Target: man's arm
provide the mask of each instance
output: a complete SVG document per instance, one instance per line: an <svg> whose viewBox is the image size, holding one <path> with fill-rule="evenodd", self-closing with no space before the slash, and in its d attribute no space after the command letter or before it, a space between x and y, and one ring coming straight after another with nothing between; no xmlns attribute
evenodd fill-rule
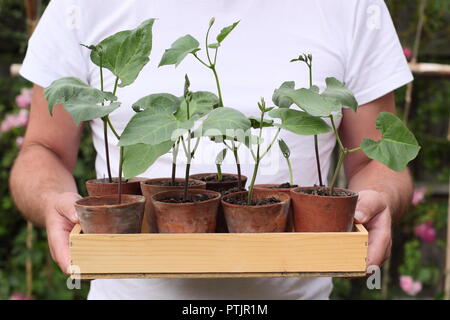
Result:
<svg viewBox="0 0 450 320"><path fill-rule="evenodd" d="M390 256L391 242L391 228L392 220L398 220L406 210L411 200L413 187L412 180L408 171L397 172L376 161L369 159L361 150L347 155L344 165L346 175L350 189L359 192L359 197L355 215L355 219L366 226L369 232L369 242L368 265L380 265ZM379 139L381 134L375 127L376 118L381 111L395 112L395 102L393 92L378 99L359 107L356 113L349 109L344 109L340 132L344 146L350 149L358 147L364 138Z"/></svg>
<svg viewBox="0 0 450 320"><path fill-rule="evenodd" d="M60 266L66 272L69 265L68 236L71 229L78 219L73 206L74 201L80 198L72 174L76 162L81 132L81 126L75 126L71 117L60 105L54 109L53 116L49 115L47 102L44 95L43 88L35 85L33 89L33 96L28 127L26 132L23 146L16 160L10 176L10 189L16 205L26 218L39 226L47 227L49 245L53 258Z"/></svg>

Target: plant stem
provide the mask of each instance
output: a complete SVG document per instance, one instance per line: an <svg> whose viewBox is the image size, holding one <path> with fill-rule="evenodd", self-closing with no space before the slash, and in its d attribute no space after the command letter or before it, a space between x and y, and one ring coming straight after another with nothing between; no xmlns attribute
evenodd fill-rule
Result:
<svg viewBox="0 0 450 320"><path fill-rule="evenodd" d="M318 141L318 136L314 134L314 146L316 161L318 175L319 181L319 186L324 186L322 177L320 159ZM308 61L310 62L305 61L308 67L309 71L309 81L310 89L313 85L312 80L312 59Z"/></svg>
<svg viewBox="0 0 450 320"><path fill-rule="evenodd" d="M287 157L286 159L289 171L289 182L292 187L293 184L293 173L290 159Z"/></svg>
<svg viewBox="0 0 450 320"><path fill-rule="evenodd" d="M336 168L331 182L330 189L330 195L333 195L334 188L337 180L337 178L339 175L340 170L342 166L344 158L347 152L345 151L340 150L340 154Z"/></svg>
<svg viewBox="0 0 450 320"><path fill-rule="evenodd" d="M255 164L251 181L249 188L247 201L247 205L251 205L253 194L254 186L257 174L260 161L258 158L257 160L255 163ZM259 149L259 144L258 147Z"/></svg>
<svg viewBox="0 0 450 320"><path fill-rule="evenodd" d="M251 205L252 200L253 196L253 191L256 178L261 158L260 157L260 143L258 143L257 146L256 160L251 181L247 198L247 205ZM264 120L264 116L265 112L261 111L260 123L259 134L259 141L257 142L261 141L262 135L262 131Z"/></svg>
<svg viewBox="0 0 450 320"><path fill-rule="evenodd" d="M341 150L345 150L344 146L341 140L335 125L333 116L334 115L330 114L330 118L333 130L333 132L334 132L339 146Z"/></svg>
<svg viewBox="0 0 450 320"><path fill-rule="evenodd" d="M119 167L119 174L118 195L118 200L119 204L121 203L122 193L122 173L123 159L124 147L120 147Z"/></svg>
<svg viewBox="0 0 450 320"><path fill-rule="evenodd" d="M319 186L324 186L322 178L320 160L319 156L318 143L318 136L316 135L314 135L314 142L315 152L316 162L318 174L319 182Z"/></svg>
<svg viewBox="0 0 450 320"><path fill-rule="evenodd" d="M109 150L108 140L107 129L108 125L106 119L102 117L103 125L104 141L105 147L106 163L107 167L108 179L109 183L112 183L112 178L110 161Z"/></svg>
<svg viewBox="0 0 450 320"><path fill-rule="evenodd" d="M172 178L171 185L173 186L175 185L176 167L177 158L179 146L179 138L174 145L173 148L172 153L173 157L172 166Z"/></svg>
<svg viewBox="0 0 450 320"><path fill-rule="evenodd" d="M235 144L233 140L232 142L232 149L236 164L237 168L238 180L238 190L239 192L242 188L242 183L241 179L242 179L240 162L238 154L238 149Z"/></svg>
<svg viewBox="0 0 450 320"><path fill-rule="evenodd" d="M222 171L221 170L221 166L220 164L216 164L217 172L217 181L222 181L223 179Z"/></svg>
<svg viewBox="0 0 450 320"><path fill-rule="evenodd" d="M220 83L218 77L218 75L215 68L215 65L213 65L212 64L211 69L213 72L215 79L218 93L219 99L219 107L223 107L224 106L223 101L221 90Z"/></svg>

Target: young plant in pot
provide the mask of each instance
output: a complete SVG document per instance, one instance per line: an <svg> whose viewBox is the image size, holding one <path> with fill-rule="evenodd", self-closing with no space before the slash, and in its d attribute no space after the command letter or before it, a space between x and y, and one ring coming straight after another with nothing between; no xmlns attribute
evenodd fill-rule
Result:
<svg viewBox="0 0 450 320"><path fill-rule="evenodd" d="M135 114L127 125L119 142L119 146L126 146L144 144L157 148L162 147L159 153L167 153L171 148L176 151L174 156L175 162L177 150L181 149L185 153L187 161L184 181L181 186L175 184L178 190L173 190L152 195L152 213L148 219L155 221L155 228L160 232L211 232L211 226L215 224L215 217L220 199L220 194L205 190L190 190L188 185L191 161L194 157L202 136L209 136L221 129L235 129L243 122L249 122L242 113L231 108L216 108L219 99L213 93L202 91L192 93L189 89L189 80L186 76L184 95L180 98L167 94L157 94L146 97L134 104ZM194 125L198 122L202 123L199 129L195 129ZM167 187L172 183L172 178L168 178ZM216 130L217 124L223 127ZM205 117L204 121L197 121ZM208 219L202 214L207 214ZM139 160L139 154L135 157ZM142 183L143 188L147 185ZM197 224L192 221L199 221ZM248 128L244 124L244 129Z"/></svg>
<svg viewBox="0 0 450 320"><path fill-rule="evenodd" d="M178 39L172 44L170 48L166 50L158 66L171 65L177 66L183 61L186 56L191 55L202 65L211 70L213 74L219 99L217 107L223 107L224 105L220 83L217 71L217 60L218 52L223 41L239 23L238 21L222 29L216 37L216 42L210 43L209 37L211 29L215 22L215 18L211 18L208 27L205 38L205 56L203 59L197 54L201 50L199 41L189 34ZM193 175L190 177L197 180L205 181L207 190L213 190L222 192L226 192L231 189L235 189L239 190L244 189L247 178L241 174L241 170L238 152L240 144L236 139L230 139L228 145L223 139L222 141L226 146L234 154L237 170L237 174L221 173L221 180L217 179L220 173L202 173Z"/></svg>
<svg viewBox="0 0 450 320"><path fill-rule="evenodd" d="M391 113L383 112L379 114L376 120L376 127L381 133L381 140L375 141L365 138L357 148L349 149L344 146L339 135L335 122L335 118L340 116L340 112L343 107L348 107L356 112L358 104L354 96L341 82L334 78L326 78L326 89L320 94L317 87L283 90L283 97L290 100L307 114L319 118L325 118L329 120L332 130L335 135L340 154L330 187L317 186L296 188L291 191L295 228L296 232L347 232L352 230L354 214L358 197L357 193L344 189L336 188L337 178L344 161L345 155L362 150L371 159L381 162L393 170L400 171L404 170L409 162L417 156L420 148L414 136L407 128L400 119ZM282 122L281 126L291 131L288 125L290 120L283 114L291 111L278 109L273 111L272 116L281 118Z"/></svg>
<svg viewBox="0 0 450 320"><path fill-rule="evenodd" d="M278 130L273 139L265 149L261 148L263 127L268 127L270 122L265 119L265 115L274 108L266 108L264 98L258 104L260 114L260 118L254 121L253 126L258 126L259 132L256 142L256 153L252 144L248 144L249 149L255 162L252 178L249 187L249 191L242 191L225 195L222 200L223 209L229 232L245 233L268 232L285 232L290 203L290 199L289 195L272 190L267 190L255 189L255 183L261 161L268 153L276 141L280 130Z"/></svg>
<svg viewBox="0 0 450 320"><path fill-rule="evenodd" d="M100 77L100 89L94 88L79 79L69 77L58 79L45 89L45 93L51 115L55 105L60 104L70 113L76 124L100 118L103 122L105 149L108 179L89 180L86 184L90 197L79 200L75 205L83 233L133 233L140 232L145 198L140 196L139 181L122 181L122 171L126 149L120 146L120 155L118 173L118 177L112 177L109 155L108 140L108 126L116 138L120 140L120 136L116 131L109 118L109 114L118 108L120 104L117 100L116 93L117 87L124 87L133 83L144 66L147 64L152 47L152 27L155 19L150 19L145 21L135 29L121 31L103 40L99 44L86 46L91 52L90 57L92 62L99 67ZM112 92L104 91L104 85L103 72L106 67L116 78Z"/></svg>

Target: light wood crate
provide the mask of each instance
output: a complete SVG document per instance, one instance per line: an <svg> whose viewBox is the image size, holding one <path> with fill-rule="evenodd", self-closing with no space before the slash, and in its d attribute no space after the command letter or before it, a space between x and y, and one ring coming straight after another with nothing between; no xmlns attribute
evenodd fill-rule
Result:
<svg viewBox="0 0 450 320"><path fill-rule="evenodd" d="M122 278L222 278L245 277L289 277L310 276L363 277L366 273L368 233L362 225L356 224L353 232L309 233L286 232L282 233L214 233L192 234L153 234L149 233L133 234L82 234L80 226L76 225L70 235L70 248L73 277L81 279Z"/></svg>

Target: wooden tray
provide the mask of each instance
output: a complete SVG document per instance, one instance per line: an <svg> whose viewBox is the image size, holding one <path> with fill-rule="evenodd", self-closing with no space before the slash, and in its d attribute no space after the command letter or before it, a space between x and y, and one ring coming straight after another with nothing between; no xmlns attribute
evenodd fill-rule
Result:
<svg viewBox="0 0 450 320"><path fill-rule="evenodd" d="M121 278L221 278L244 277L283 277L316 276L349 277L365 277L368 240L368 233L362 225L356 224L353 232L341 233L297 233L293 232L277 233L249 233L155 234L148 233L134 234L82 234L80 226L76 225L70 235L70 244L72 271L72 277L80 279Z"/></svg>

